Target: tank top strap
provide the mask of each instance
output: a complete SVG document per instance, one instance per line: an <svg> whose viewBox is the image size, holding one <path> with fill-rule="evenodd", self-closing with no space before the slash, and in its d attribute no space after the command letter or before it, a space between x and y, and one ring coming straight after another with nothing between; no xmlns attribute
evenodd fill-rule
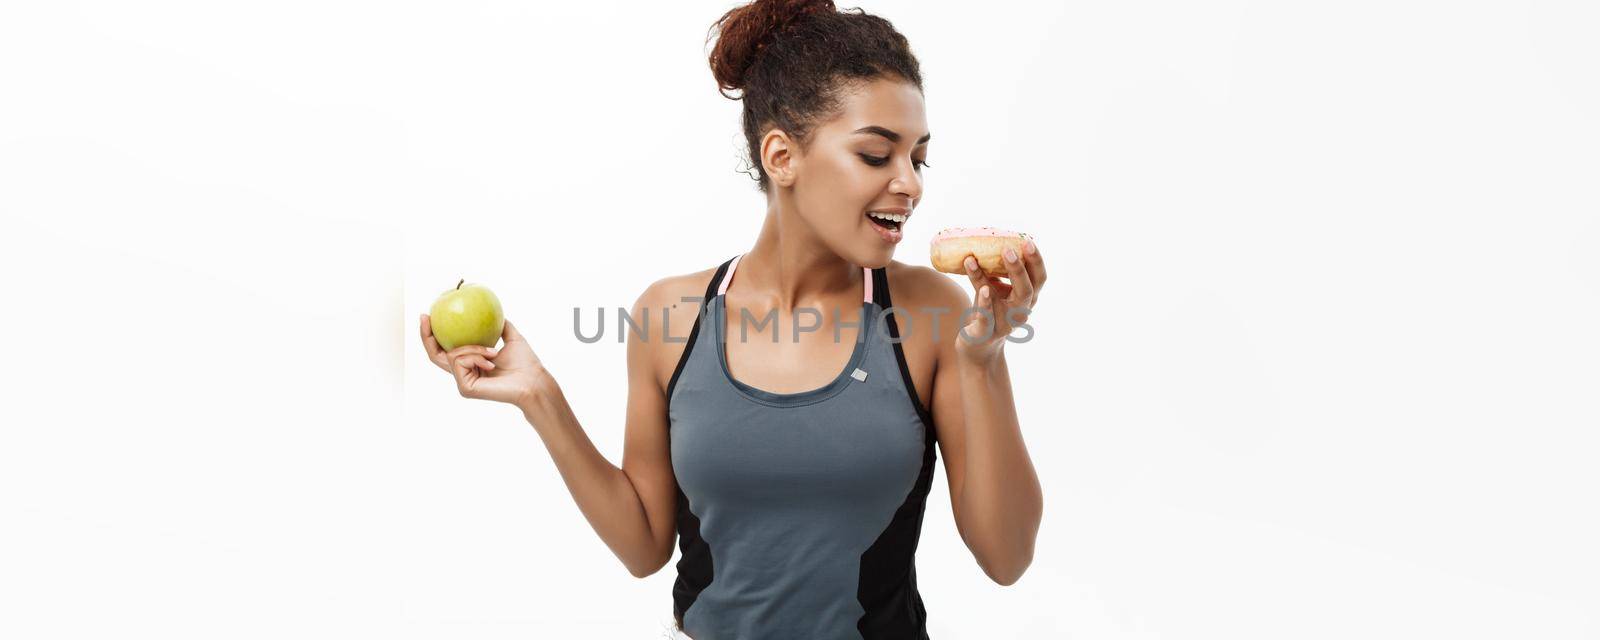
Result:
<svg viewBox="0 0 1600 640"><path fill-rule="evenodd" d="M877 301L874 295L876 273L883 269L876 270L862 266L863 276L863 285L864 289L863 298L864 303ZM739 254L729 262L717 288L716 295L725 295L738 264L743 254Z"/></svg>
<svg viewBox="0 0 1600 640"><path fill-rule="evenodd" d="M869 283L868 290L869 296L868 301L875 303L881 309L887 309L892 306L887 276L887 266L874 269L870 269L868 279Z"/></svg>

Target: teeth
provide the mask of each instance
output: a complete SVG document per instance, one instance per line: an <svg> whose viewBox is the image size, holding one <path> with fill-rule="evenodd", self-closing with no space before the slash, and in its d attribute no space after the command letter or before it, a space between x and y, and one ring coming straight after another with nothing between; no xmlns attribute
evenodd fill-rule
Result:
<svg viewBox="0 0 1600 640"><path fill-rule="evenodd" d="M908 216L904 215L880 212L868 212L868 215L874 217L899 223L903 223L907 220Z"/></svg>

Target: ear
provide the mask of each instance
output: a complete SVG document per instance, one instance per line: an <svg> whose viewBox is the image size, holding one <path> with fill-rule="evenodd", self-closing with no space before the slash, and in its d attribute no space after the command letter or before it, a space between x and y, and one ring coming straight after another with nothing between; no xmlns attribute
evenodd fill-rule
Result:
<svg viewBox="0 0 1600 640"><path fill-rule="evenodd" d="M800 161L798 154L799 150L792 138L784 131L775 128L768 131L763 137L761 143L761 161L769 178L777 186L791 187L795 184L797 167Z"/></svg>

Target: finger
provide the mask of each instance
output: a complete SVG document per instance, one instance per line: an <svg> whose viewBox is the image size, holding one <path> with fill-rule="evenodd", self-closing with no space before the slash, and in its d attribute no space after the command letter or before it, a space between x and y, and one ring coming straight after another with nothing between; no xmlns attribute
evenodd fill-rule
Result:
<svg viewBox="0 0 1600 640"><path fill-rule="evenodd" d="M989 277L982 270L975 256L970 255L964 259L964 265L967 275L975 293L987 284Z"/></svg>
<svg viewBox="0 0 1600 640"><path fill-rule="evenodd" d="M466 355L477 355L486 358L491 358L498 354L499 350L494 348L474 344L472 345L462 345L449 352L451 357L454 358Z"/></svg>
<svg viewBox="0 0 1600 640"><path fill-rule="evenodd" d="M990 285L986 284L980 286L976 294L976 302L963 331L966 340L976 343L984 340L991 330L989 314L993 314L992 305L994 288Z"/></svg>
<svg viewBox="0 0 1600 640"><path fill-rule="evenodd" d="M463 367L470 369L471 358L479 358L486 360L494 356L496 351L480 345L464 345L449 352L448 357L451 365L447 368L459 378L467 372ZM469 363L463 366L463 362Z"/></svg>
<svg viewBox="0 0 1600 640"><path fill-rule="evenodd" d="M1033 284L1033 290L1036 294L1042 287L1046 279L1046 271L1042 256L1032 238L1025 243L1023 254L1026 266Z"/></svg>
<svg viewBox="0 0 1600 640"><path fill-rule="evenodd" d="M451 368L459 394L463 397L474 397L473 389L481 375L467 358L463 357L452 360Z"/></svg>
<svg viewBox="0 0 1600 640"><path fill-rule="evenodd" d="M1008 246L1003 252L1002 258L1006 265L1008 277L1011 281L1012 287L1011 291L1002 298L1007 305L1018 305L1031 299L1033 288L1030 275L1022 260L1022 255Z"/></svg>
<svg viewBox="0 0 1600 640"><path fill-rule="evenodd" d="M425 341L426 348L430 349L430 358L433 362L444 370L449 371L449 366L450 358L448 353L444 351L433 337L429 336Z"/></svg>
<svg viewBox="0 0 1600 640"><path fill-rule="evenodd" d="M992 287L996 297L1003 299L1008 296L1012 289L1013 285L998 277L994 276L987 276L987 284Z"/></svg>
<svg viewBox="0 0 1600 640"><path fill-rule="evenodd" d="M523 337L520 333L508 319L504 324L504 328L502 334L502 338L507 345L514 341L524 341Z"/></svg>
<svg viewBox="0 0 1600 640"><path fill-rule="evenodd" d="M421 338L430 358L433 358L439 350L437 343L431 331L431 319L426 313L420 316L419 326Z"/></svg>
<svg viewBox="0 0 1600 640"><path fill-rule="evenodd" d="M431 330L431 318L425 314L421 318L420 324L424 348L430 360L445 372L450 372L449 356L441 347Z"/></svg>
<svg viewBox="0 0 1600 640"><path fill-rule="evenodd" d="M465 388L465 383L486 371L492 369L492 364L480 356L473 354L464 354L451 360L451 370L458 381L458 387Z"/></svg>

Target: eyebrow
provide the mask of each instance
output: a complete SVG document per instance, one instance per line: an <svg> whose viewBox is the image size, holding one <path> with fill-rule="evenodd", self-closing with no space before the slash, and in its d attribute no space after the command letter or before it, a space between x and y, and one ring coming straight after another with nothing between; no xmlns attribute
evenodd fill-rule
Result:
<svg viewBox="0 0 1600 640"><path fill-rule="evenodd" d="M881 126L874 125L870 125L859 129L852 133L861 134L875 134L886 138L893 142L897 143L901 140L901 135L894 131ZM931 139L931 132L918 139L917 144L920 145L926 143Z"/></svg>

